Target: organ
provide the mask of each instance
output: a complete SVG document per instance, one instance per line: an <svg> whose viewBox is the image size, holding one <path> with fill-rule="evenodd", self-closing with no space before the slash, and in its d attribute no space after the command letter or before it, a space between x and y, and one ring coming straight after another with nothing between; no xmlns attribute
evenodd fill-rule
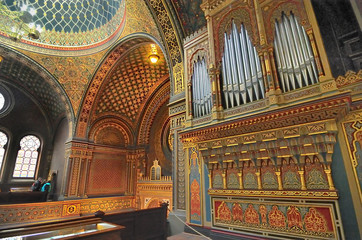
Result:
<svg viewBox="0 0 362 240"><path fill-rule="evenodd" d="M184 150L186 169L186 185L190 195L187 219L189 223L227 231L255 233L266 232L282 238L327 238L338 239L343 231L338 210L338 193L334 185L332 170L334 146L337 141L337 119L347 112L349 99L346 93L339 93L331 73L310 0L284 0L222 1L204 0L201 6L208 21L207 27L184 39L185 78L188 88L186 92L186 111L185 128L179 132ZM302 223L311 221L310 216L315 213L314 208L322 212L338 212L335 216L329 215L320 227L327 223L331 227L317 233ZM296 224L303 229L285 228ZM307 214L295 217L303 209ZM295 223L290 218L300 221Z"/></svg>

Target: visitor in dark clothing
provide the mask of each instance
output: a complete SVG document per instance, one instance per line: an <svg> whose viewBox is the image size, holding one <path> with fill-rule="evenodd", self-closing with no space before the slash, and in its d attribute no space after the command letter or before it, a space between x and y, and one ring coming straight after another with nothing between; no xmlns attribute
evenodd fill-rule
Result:
<svg viewBox="0 0 362 240"><path fill-rule="evenodd" d="M34 191L40 191L42 186L42 182L43 180L40 176L33 184L31 187L31 190Z"/></svg>
<svg viewBox="0 0 362 240"><path fill-rule="evenodd" d="M43 185L41 189L41 192L50 192L51 188L51 181L48 181L44 184Z"/></svg>

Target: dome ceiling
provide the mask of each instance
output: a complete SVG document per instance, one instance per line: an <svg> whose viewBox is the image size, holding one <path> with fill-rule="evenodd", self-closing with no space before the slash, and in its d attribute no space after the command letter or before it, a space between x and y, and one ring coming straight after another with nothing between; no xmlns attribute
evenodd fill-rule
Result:
<svg viewBox="0 0 362 240"><path fill-rule="evenodd" d="M27 0L6 0L2 2L13 14L17 14L24 2L28 2L28 8L36 9L36 13L33 17L33 21L37 25L41 25L42 31L39 39L33 40L24 36L22 41L30 44L52 49L73 50L77 50L91 48L103 44L111 39L116 40L124 26L125 14L125 0ZM1 14L1 20L0 27L1 31L7 34L6 30L11 28L12 22L6 20L6 14Z"/></svg>

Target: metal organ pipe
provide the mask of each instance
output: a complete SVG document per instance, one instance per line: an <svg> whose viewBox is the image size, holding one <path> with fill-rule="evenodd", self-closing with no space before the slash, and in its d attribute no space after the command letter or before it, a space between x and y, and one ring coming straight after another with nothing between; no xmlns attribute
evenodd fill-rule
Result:
<svg viewBox="0 0 362 240"><path fill-rule="evenodd" d="M234 22L233 21L230 35L224 34L224 53L222 57L222 63L223 91L226 107L229 108L257 100L265 97L265 90L262 71L259 57L255 47L253 45L243 25L242 24L239 32Z"/></svg>
<svg viewBox="0 0 362 240"><path fill-rule="evenodd" d="M274 44L276 61L283 92L292 90L313 84L318 82L318 77L317 70L312 50L309 39L303 27L298 22L292 12L288 18L283 11L281 22L275 21L275 35Z"/></svg>
<svg viewBox="0 0 362 240"><path fill-rule="evenodd" d="M232 82L232 75L230 65L231 65L230 61L229 52L228 42L226 33L224 34L225 46L225 62L227 81L227 95L228 95L230 99L231 107L234 107L234 98Z"/></svg>
<svg viewBox="0 0 362 240"><path fill-rule="evenodd" d="M246 103L246 97L245 78L242 66L243 66L243 62L241 48L240 40L238 32L235 24L233 22L232 27L232 36L234 40L235 50L236 62L236 66L238 70L238 79L239 91L241 95L241 100L242 98L243 103Z"/></svg>
<svg viewBox="0 0 362 240"><path fill-rule="evenodd" d="M211 85L208 73L205 58L199 59L193 64L193 74L191 78L192 82L192 94L193 94L192 98L194 109L193 113L195 118L201 117L207 115L211 113L212 106L212 102Z"/></svg>

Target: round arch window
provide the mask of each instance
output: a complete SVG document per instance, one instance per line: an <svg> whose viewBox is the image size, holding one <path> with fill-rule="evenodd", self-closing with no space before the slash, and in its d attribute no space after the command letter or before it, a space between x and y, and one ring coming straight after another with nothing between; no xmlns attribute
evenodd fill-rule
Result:
<svg viewBox="0 0 362 240"><path fill-rule="evenodd" d="M13 98L12 94L11 94L9 89L2 85L0 85L0 117L2 117L8 113L9 113L13 106L14 101Z"/></svg>
<svg viewBox="0 0 362 240"><path fill-rule="evenodd" d="M3 109L5 105L5 99L4 95L0 92L0 111L3 110Z"/></svg>

